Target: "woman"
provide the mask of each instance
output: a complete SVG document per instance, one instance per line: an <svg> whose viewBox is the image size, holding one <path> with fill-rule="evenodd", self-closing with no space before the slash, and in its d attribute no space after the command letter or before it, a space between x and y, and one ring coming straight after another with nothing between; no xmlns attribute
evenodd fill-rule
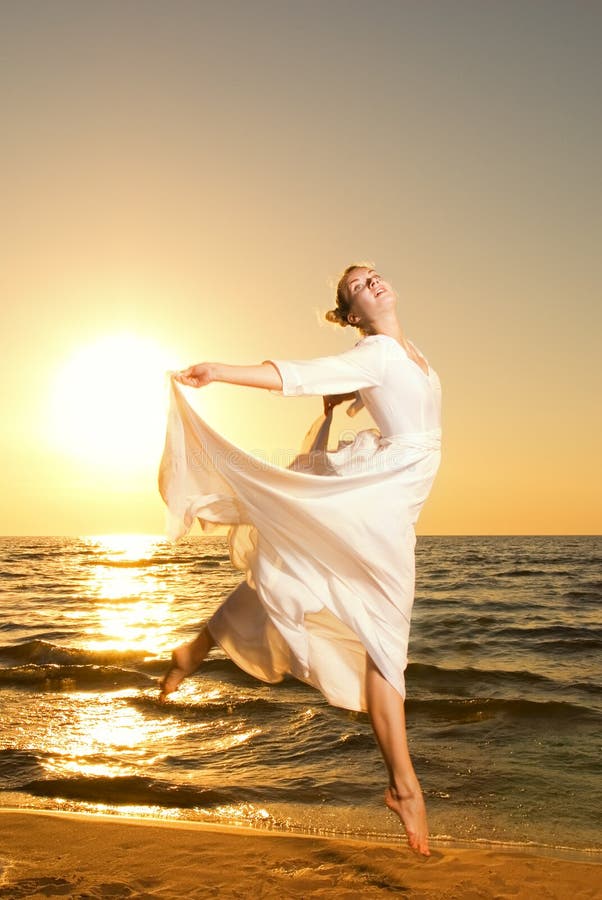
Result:
<svg viewBox="0 0 602 900"><path fill-rule="evenodd" d="M193 641L173 650L171 665L160 684L162 700L196 669L217 643L242 669L271 684L290 674L320 690L331 704L368 713L389 774L384 803L401 818L411 848L420 855L429 856L426 808L407 745L404 708L407 647L414 594L415 524L439 466L441 455L441 384L429 362L403 331L396 314L397 293L369 264L359 263L345 268L337 287L336 307L325 315L329 321L357 328L362 336L351 349L337 355L305 360L264 360L260 365L240 366L203 362L172 375L168 430L159 477L159 490L168 507L168 531L174 540L188 531L196 517L205 532L227 522L231 560L247 577L225 600ZM190 407L177 383L197 388L216 381L262 388L281 396L323 395L324 411L308 432L302 451L287 468L262 462L221 437ZM378 427L359 431L353 439L339 441L336 451L326 449L333 408L343 400L354 399L349 415L364 404Z"/></svg>

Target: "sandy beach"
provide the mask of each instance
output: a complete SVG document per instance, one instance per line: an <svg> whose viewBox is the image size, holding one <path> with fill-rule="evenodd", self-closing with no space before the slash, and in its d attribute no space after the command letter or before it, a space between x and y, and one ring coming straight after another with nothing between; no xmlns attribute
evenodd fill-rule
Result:
<svg viewBox="0 0 602 900"><path fill-rule="evenodd" d="M257 898L314 897L369 898L396 895L415 898L466 900L481 898L556 898L560 900L598 897L602 869L599 864L502 849L434 848L429 860L418 859L402 845L256 832L247 829L142 820L6 809L0 811L0 898L44 897L99 898L253 897Z"/></svg>

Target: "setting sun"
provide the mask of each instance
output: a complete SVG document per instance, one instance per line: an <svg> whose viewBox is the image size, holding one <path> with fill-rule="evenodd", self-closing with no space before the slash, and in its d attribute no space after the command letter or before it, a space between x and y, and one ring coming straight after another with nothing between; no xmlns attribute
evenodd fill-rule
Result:
<svg viewBox="0 0 602 900"><path fill-rule="evenodd" d="M169 350L153 340L128 333L123 333L102 338L77 350L58 374L52 387L48 410L50 421L49 432L52 442L67 454L92 463L121 470L156 463L165 427L165 412L164 393L166 370L177 367Z"/></svg>

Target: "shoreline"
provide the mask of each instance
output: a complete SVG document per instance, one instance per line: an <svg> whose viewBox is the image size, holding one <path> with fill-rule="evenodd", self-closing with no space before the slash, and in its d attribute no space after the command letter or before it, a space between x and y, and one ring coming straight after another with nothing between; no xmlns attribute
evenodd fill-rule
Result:
<svg viewBox="0 0 602 900"><path fill-rule="evenodd" d="M209 822L200 820L163 818L150 814L137 814L115 810L99 812L50 808L23 807L11 805L4 806L0 805L0 815L7 814L41 815L92 822L101 821L152 826L192 831L206 830L238 835L308 839L366 844L397 849L405 847L405 837L401 831L398 838L367 835L361 835L316 829L311 832L298 828L281 829L277 827L257 826L244 824ZM577 848L539 844L535 842L521 842L509 840L465 839L443 836L429 835L429 849L445 850L484 851L518 854L602 865L602 848Z"/></svg>
<svg viewBox="0 0 602 900"><path fill-rule="evenodd" d="M0 804L0 815L7 814L41 815L91 822L97 821L161 827L192 831L206 830L238 835L308 839L366 844L397 849L405 847L405 837L401 830L398 837L389 837L370 834L362 835L317 828L310 832L301 828L284 828L245 824L211 822L194 819L177 819L142 813L122 812L118 809L100 812L51 808L22 807L11 805L4 806ZM577 848L539 844L535 842L521 842L509 840L488 840L484 838L464 839L441 835L429 835L429 849L445 850L484 851L518 854L602 865L602 848Z"/></svg>
<svg viewBox="0 0 602 900"><path fill-rule="evenodd" d="M131 816L10 808L0 808L0 822L3 838L0 854L0 893L4 896L103 896L147 898L260 896L264 898L301 897L374 898L401 894L416 898L463 897L496 898L503 896L531 898L538 896L560 900L596 897L601 862L562 859L514 848L476 849L432 845L430 858L416 857L402 840L389 843L257 830L250 827L178 821L162 821Z"/></svg>

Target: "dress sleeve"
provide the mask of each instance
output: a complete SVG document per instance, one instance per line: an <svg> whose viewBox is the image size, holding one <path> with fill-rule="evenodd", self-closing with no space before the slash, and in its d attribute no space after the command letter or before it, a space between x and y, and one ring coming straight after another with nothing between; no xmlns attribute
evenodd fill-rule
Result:
<svg viewBox="0 0 602 900"><path fill-rule="evenodd" d="M386 351L382 341L363 341L340 354L304 360L282 360L270 359L262 361L271 363L279 370L283 384L282 389L270 389L270 393L286 396L304 396L348 393L359 389L382 384L386 362Z"/></svg>

